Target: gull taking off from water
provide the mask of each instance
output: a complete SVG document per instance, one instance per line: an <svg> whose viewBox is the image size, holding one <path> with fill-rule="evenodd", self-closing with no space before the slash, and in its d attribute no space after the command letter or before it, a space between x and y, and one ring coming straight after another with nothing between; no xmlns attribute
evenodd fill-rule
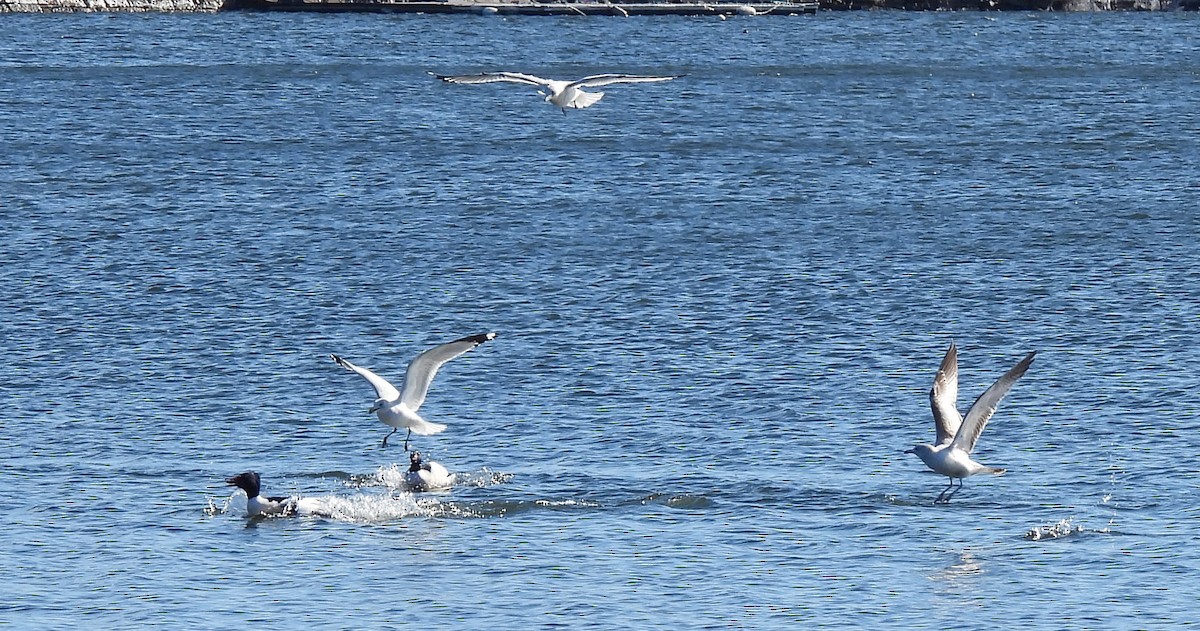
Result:
<svg viewBox="0 0 1200 631"><path fill-rule="evenodd" d="M376 413L381 422L394 429L385 437L381 445L385 448L389 437L401 428L409 430L403 446L407 452L409 439L414 432L420 435L430 435L440 433L446 429L446 425L425 421L417 412L425 399L429 387L440 366L483 343L496 337L495 331L469 336L432 348L422 353L410 362L406 372L403 392L398 391L387 381L369 370L357 366L334 354L330 356L337 364L364 377L375 388L377 399L367 413Z"/></svg>
<svg viewBox="0 0 1200 631"><path fill-rule="evenodd" d="M449 76L433 75L447 83L474 84L501 82L526 84L545 88L538 93L545 95L545 101L559 107L565 115L566 109L584 109L600 101L604 92L586 92L581 88L596 87L620 83L648 83L668 81L679 77L673 76L642 76L622 74L603 74L590 76L574 81L550 80L527 74L512 72L494 72L474 75L455 75Z"/></svg>
<svg viewBox="0 0 1200 631"><path fill-rule="evenodd" d="M965 417L961 416L956 406L958 389L957 347L952 343L942 361L929 396L936 429L936 445L920 444L904 453L914 453L932 470L950 478L950 485L935 499L935 503L948 503L952 495L962 487L963 478L982 473L1002 474L1007 470L985 466L974 461L969 457L980 435L1002 399L1029 367L1034 359L1036 351L1029 354L980 395L968 411Z"/></svg>

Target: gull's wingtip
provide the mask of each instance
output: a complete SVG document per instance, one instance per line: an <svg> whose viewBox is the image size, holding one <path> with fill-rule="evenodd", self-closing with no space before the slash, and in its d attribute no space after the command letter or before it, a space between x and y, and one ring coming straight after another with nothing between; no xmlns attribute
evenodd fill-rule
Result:
<svg viewBox="0 0 1200 631"><path fill-rule="evenodd" d="M470 335L460 338L448 343L449 344L470 343L477 346L486 342L494 339L497 337L497 333L493 331Z"/></svg>
<svg viewBox="0 0 1200 631"><path fill-rule="evenodd" d="M1032 351L1027 354L1017 365L1014 369L1019 369L1022 374L1030 367L1036 356L1038 351Z"/></svg>

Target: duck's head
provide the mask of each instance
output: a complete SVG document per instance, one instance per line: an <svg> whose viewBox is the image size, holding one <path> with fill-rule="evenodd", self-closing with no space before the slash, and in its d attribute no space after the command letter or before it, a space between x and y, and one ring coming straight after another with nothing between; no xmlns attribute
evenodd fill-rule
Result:
<svg viewBox="0 0 1200 631"><path fill-rule="evenodd" d="M248 498L252 498L260 495L260 475L256 472L252 471L248 471L226 479L226 484L237 486L246 492Z"/></svg>

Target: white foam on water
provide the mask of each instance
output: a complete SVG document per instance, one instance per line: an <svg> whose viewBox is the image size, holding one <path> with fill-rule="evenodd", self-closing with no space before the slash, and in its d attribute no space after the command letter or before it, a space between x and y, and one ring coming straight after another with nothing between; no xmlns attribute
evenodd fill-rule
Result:
<svg viewBox="0 0 1200 631"><path fill-rule="evenodd" d="M509 482L515 475L511 473L505 473L493 471L485 467L476 471L464 473L456 474L456 483L461 485L481 488L493 486Z"/></svg>
<svg viewBox="0 0 1200 631"><path fill-rule="evenodd" d="M297 507L298 514L302 516L314 516L353 523L376 523L392 521L415 516L433 516L443 513L441 504L435 500L416 496L410 493L402 493L395 495L368 494L363 493L345 496L333 495L304 497L299 500Z"/></svg>

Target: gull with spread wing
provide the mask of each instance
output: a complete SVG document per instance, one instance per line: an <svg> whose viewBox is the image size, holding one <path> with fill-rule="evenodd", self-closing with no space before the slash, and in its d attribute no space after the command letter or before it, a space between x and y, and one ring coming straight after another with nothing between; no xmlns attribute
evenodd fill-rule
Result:
<svg viewBox="0 0 1200 631"><path fill-rule="evenodd" d="M440 367L447 362L496 337L496 332L468 336L433 348L422 353L410 362L406 372L403 392L399 391L387 381L369 370L357 366L337 355L331 353L331 358L339 365L365 378L375 388L377 399L367 413L376 413L381 422L394 428L383 440L382 446L386 447L388 438L400 428L408 429L404 447L407 452L409 439L414 432L420 435L430 435L440 433L446 429L446 425L427 421L417 414L427 394L429 386Z"/></svg>
<svg viewBox="0 0 1200 631"><path fill-rule="evenodd" d="M581 89L623 83L648 83L670 81L678 76L643 76L623 74L602 74L590 76L574 81L550 80L527 74L514 72L491 72L472 75L433 75L445 82L460 84L476 84L502 82L525 84L545 88L538 93L545 95L545 101L559 107L565 115L567 109L584 109L600 101L604 92L588 92Z"/></svg>
<svg viewBox="0 0 1200 631"><path fill-rule="evenodd" d="M1003 474L1006 470L983 465L972 460L970 456L982 431L995 412L1000 402L1020 377L1024 375L1034 359L1036 351L1029 354L980 395L968 411L965 417L961 416L956 406L958 389L957 347L952 343L942 361L930 392L930 401L936 428L936 445L920 444L904 453L914 453L932 470L950 478L950 485L935 499L935 503L948 503L953 494L962 487L963 478L982 473Z"/></svg>

